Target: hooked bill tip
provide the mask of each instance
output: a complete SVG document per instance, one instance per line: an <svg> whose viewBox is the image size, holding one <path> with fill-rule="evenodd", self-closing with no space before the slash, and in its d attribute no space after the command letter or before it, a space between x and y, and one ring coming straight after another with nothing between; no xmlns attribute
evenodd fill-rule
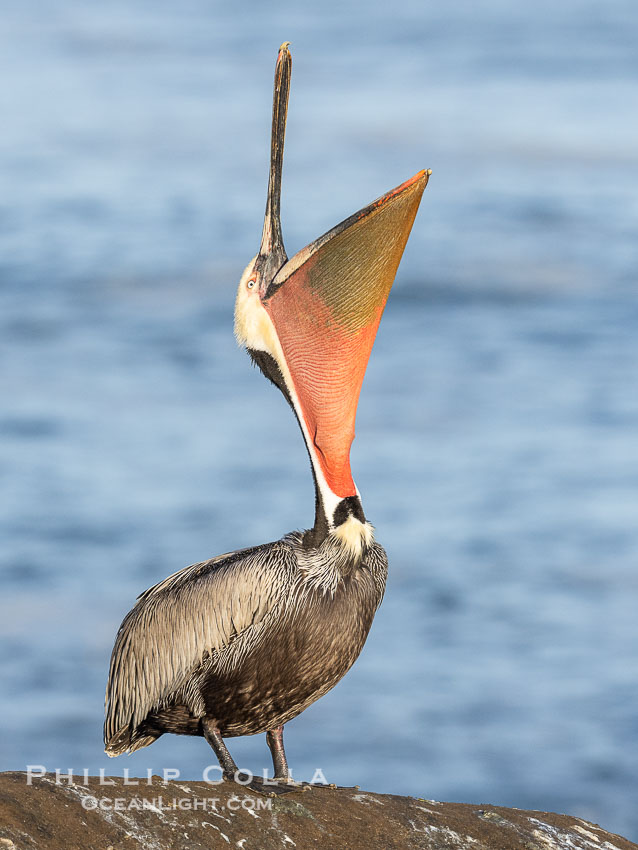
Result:
<svg viewBox="0 0 638 850"><path fill-rule="evenodd" d="M285 51L289 52L288 49L291 43L288 41L284 41L281 45L279 49L279 54L280 54Z"/></svg>
<svg viewBox="0 0 638 850"><path fill-rule="evenodd" d="M402 184L391 194L394 194L407 188L411 186L425 178L425 183L427 186L427 182L432 173L432 169L422 169Z"/></svg>

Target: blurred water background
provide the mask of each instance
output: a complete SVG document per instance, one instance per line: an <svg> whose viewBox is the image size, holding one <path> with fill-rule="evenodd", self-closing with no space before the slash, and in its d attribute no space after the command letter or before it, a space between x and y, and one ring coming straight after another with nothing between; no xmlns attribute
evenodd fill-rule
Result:
<svg viewBox="0 0 638 850"><path fill-rule="evenodd" d="M273 66L279 42L291 40L294 64L284 178L283 223L288 255L420 168L434 169L376 343L361 399L352 470L392 563L387 594L362 657L340 686L288 726L288 752L296 777L309 777L319 766L329 781L430 798L568 811L638 840L638 391L638 6L633 0L512 3L496 0L292 3L246 3L43 0L37 5L5 2L0 33L0 140L1 574L1 769L24 769L26 764L132 774L171 767L194 779L215 759L203 740L166 736L149 749L113 762L101 753L102 704L109 656L117 626L139 592L180 567L227 550L270 540L313 521L313 490L302 441L285 403L235 346L232 333L233 300L240 273L258 246L265 200ZM269 765L265 741L260 737L230 742L239 764L256 770Z"/></svg>

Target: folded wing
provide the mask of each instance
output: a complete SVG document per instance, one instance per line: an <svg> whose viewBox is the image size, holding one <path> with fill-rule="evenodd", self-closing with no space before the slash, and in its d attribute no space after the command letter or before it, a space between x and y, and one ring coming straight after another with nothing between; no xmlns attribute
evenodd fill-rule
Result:
<svg viewBox="0 0 638 850"><path fill-rule="evenodd" d="M281 600L281 581L292 575L291 552L283 541L224 555L209 561L187 567L142 594L121 625L112 654L105 706L104 742L107 754L115 755L149 745L157 735L146 735L139 728L150 714L169 706L176 697L190 701L189 710L196 716L204 711L197 693L181 693L192 674L207 658L223 663L224 652L241 636L249 646L251 635L257 639L268 617L277 614L276 586Z"/></svg>

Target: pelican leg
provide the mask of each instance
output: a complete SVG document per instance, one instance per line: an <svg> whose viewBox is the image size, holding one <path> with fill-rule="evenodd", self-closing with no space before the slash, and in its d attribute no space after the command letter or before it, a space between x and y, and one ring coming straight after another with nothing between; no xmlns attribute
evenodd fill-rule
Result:
<svg viewBox="0 0 638 850"><path fill-rule="evenodd" d="M289 770L285 753L283 739L283 725L271 730L267 731L266 736L267 743L272 755L274 770L274 780L281 780L285 781L289 780Z"/></svg>
<svg viewBox="0 0 638 850"><path fill-rule="evenodd" d="M203 735L214 751L217 757L223 772L224 778L234 781L238 770L237 766L224 742L220 732L213 724L205 720L202 720Z"/></svg>

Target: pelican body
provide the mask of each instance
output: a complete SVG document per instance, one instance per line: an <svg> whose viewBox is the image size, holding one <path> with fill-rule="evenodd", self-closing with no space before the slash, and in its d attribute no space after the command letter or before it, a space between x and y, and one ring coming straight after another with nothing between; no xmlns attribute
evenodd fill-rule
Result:
<svg viewBox="0 0 638 850"><path fill-rule="evenodd" d="M185 568L144 592L121 624L113 650L106 696L105 749L111 757L147 746L165 732L204 736L216 753L225 778L237 778L237 769L223 738L266 732L273 760L275 780L285 785L290 778L283 745L283 726L337 684L359 656L384 593L388 566L385 551L375 540L351 474L349 458L359 394L376 331L430 172L423 171L335 227L288 260L283 243L280 220L280 197L284 139L292 61L287 42L280 48L276 64L268 196L260 251L242 274L236 300L234 333L267 378L280 389L297 418L310 459L315 486L315 523L309 531L289 533L278 541L230 553Z"/></svg>

